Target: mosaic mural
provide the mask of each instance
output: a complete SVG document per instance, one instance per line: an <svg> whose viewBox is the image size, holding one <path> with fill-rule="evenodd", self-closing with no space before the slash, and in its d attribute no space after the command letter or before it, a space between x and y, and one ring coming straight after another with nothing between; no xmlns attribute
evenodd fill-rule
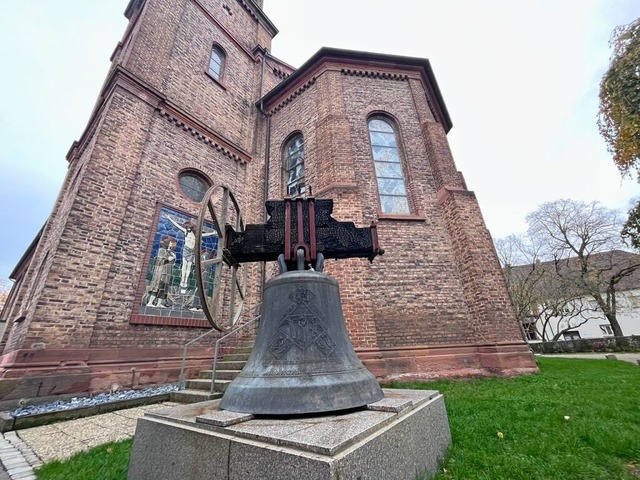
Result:
<svg viewBox="0 0 640 480"><path fill-rule="evenodd" d="M195 255L199 253L202 259L210 259L216 255L218 238L211 224L205 224L203 235L203 245L200 252L196 252L195 239L196 219L165 207L161 209L155 232L145 283L145 290L140 307L140 313L146 315L181 318L193 318L204 319L195 276ZM210 296L215 274L215 267L211 265L203 271L203 285Z"/></svg>

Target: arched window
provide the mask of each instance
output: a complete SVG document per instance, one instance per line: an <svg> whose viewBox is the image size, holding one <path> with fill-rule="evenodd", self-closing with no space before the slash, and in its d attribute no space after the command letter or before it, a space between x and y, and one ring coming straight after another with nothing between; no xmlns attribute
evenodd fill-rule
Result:
<svg viewBox="0 0 640 480"><path fill-rule="evenodd" d="M225 61L225 55L222 49L214 44L211 51L208 71L209 75L213 77L216 81L221 81L223 74L224 65Z"/></svg>
<svg viewBox="0 0 640 480"><path fill-rule="evenodd" d="M403 172L403 168L394 127L389 119L377 116L370 119L368 123L373 157L382 213L397 214L406 214L410 213Z"/></svg>
<svg viewBox="0 0 640 480"><path fill-rule="evenodd" d="M192 170L187 170L180 173L178 178L181 191L186 197L195 202L201 202L210 185L209 181L199 172Z"/></svg>
<svg viewBox="0 0 640 480"><path fill-rule="evenodd" d="M298 195L302 195L306 192L304 180L304 144L302 134L295 134L287 143L284 150L284 166L286 181L286 194L293 197Z"/></svg>

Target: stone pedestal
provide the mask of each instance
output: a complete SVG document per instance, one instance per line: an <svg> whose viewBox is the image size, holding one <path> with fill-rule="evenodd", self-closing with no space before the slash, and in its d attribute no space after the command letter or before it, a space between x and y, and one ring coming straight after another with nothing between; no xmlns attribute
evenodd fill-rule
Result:
<svg viewBox="0 0 640 480"><path fill-rule="evenodd" d="M383 399L360 410L337 414L284 418L263 418L219 409L219 400L173 407L148 413L138 420L129 470L129 480L146 480L150 479L177 480L223 479L236 480L258 479L273 480L293 479L318 480L350 479L369 480L378 479L413 480L420 474L434 475L451 442L451 438L443 396L438 391L385 389Z"/></svg>

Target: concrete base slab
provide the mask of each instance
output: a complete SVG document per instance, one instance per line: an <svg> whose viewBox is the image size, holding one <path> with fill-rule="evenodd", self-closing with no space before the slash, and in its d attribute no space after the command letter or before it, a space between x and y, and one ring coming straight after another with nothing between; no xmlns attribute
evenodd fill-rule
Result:
<svg viewBox="0 0 640 480"><path fill-rule="evenodd" d="M419 475L434 475L452 440L443 396L436 391L385 389L383 400L357 411L311 416L295 416L287 419L258 417L220 410L218 400L178 406L147 413L138 420L128 475L129 480L160 478L167 480L227 479L232 480L258 479L275 480L303 478L309 480L386 479L413 480Z"/></svg>

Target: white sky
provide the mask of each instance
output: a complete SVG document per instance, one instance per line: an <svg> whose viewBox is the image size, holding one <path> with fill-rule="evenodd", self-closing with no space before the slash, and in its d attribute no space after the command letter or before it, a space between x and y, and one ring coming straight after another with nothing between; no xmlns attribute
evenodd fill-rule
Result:
<svg viewBox="0 0 640 480"><path fill-rule="evenodd" d="M610 207L626 209L630 198L639 194L638 184L631 179L622 181L596 128L598 84L611 56L608 42L612 28L640 17L639 0L407 0L388 1L368 0L264 0L264 10L280 31L273 42L272 53L296 68L323 46L429 58L454 125L448 137L458 169L463 172L469 188L476 193L488 227L495 238L526 230L524 216L543 202L564 198L588 201L597 200ZM127 25L123 13L128 0L0 0L0 205L0 278L7 277L50 213L67 169L65 155L74 140L81 136L109 66L109 58Z"/></svg>

